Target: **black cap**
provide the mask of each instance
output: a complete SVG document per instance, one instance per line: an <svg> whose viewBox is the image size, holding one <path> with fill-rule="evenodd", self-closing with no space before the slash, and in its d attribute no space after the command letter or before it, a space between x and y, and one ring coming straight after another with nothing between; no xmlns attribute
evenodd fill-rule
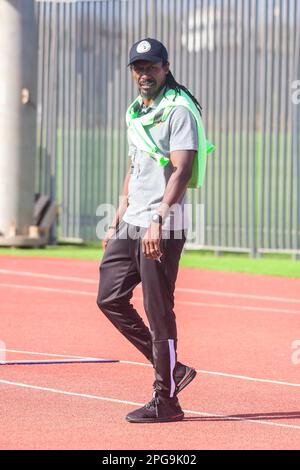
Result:
<svg viewBox="0 0 300 470"><path fill-rule="evenodd" d="M159 41L155 39L149 38L144 39L140 40L133 45L130 50L129 57L129 61L128 66L138 60L146 60L154 62L158 62L162 60L168 60L168 54L167 50L163 44Z"/></svg>

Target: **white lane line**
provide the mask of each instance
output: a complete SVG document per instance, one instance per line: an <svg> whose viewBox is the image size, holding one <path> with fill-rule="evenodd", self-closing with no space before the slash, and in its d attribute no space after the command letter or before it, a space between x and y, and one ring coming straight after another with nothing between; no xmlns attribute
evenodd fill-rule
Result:
<svg viewBox="0 0 300 470"><path fill-rule="evenodd" d="M197 369L197 372L201 374L212 375L230 378L271 384L288 386L300 388L300 384L283 381L274 380L262 378L258 378L241 375L232 374L220 372L210 371ZM71 358L90 360L106 360L106 358L91 357L71 355L65 355L49 353L28 351L12 349L1 349L0 347L0 351L12 352L31 355L36 355L52 357ZM150 364L141 362L122 360L119 360L118 364L123 364L136 365L146 367L154 367Z"/></svg>
<svg viewBox="0 0 300 470"><path fill-rule="evenodd" d="M295 387L300 387L300 383L293 383L282 381L268 379L251 377L242 375L231 374L227 373L211 371L196 369L197 372L201 374L212 375L226 377L235 379L251 381L264 383L271 384L288 386ZM122 364L127 364L153 367L152 364L148 364L139 362L120 360L119 363Z"/></svg>
<svg viewBox="0 0 300 470"><path fill-rule="evenodd" d="M206 294L214 296L243 298L245 299L262 300L279 302L294 303L300 303L300 299L298 298L277 297L271 296L267 296L229 292L199 289L177 287L174 291L182 292L198 294ZM0 274L11 274L19 276L32 277L64 281L78 282L92 284L97 285L99 280L69 276L63 276L48 274L37 273L28 271L20 271L5 269L0 269ZM137 288L139 289L142 287L138 284Z"/></svg>
<svg viewBox="0 0 300 470"><path fill-rule="evenodd" d="M102 360L105 358L99 358L82 356L72 355L55 354L51 353L37 352L28 351L12 349L1 349L0 347L0 351L14 352L19 353L31 355L47 356L52 357L71 358L81 359L96 360Z"/></svg>
<svg viewBox="0 0 300 470"><path fill-rule="evenodd" d="M64 395L98 400L128 405L137 406L144 406L144 403L139 403L126 400L121 400L113 398L74 392L70 392L53 388L51 388L16 382L0 379L0 383L17 387L25 388L47 392ZM295 429L300 430L300 426L287 424L279 423L272 421L268 421L257 419L253 419L245 417L237 416L230 416L217 413L208 413L200 411L190 410L182 410L186 413L199 416L217 418L221 418L225 421L233 421L249 422L255 424L266 425L291 429Z"/></svg>
<svg viewBox="0 0 300 470"><path fill-rule="evenodd" d="M42 278L47 279L63 281L79 282L91 284L98 284L98 281L93 279L84 278L69 276L63 276L48 274L38 273L26 271L19 271L4 269L0 269L0 274L11 274L19 276L28 277Z"/></svg>
<svg viewBox="0 0 300 470"><path fill-rule="evenodd" d="M280 309L268 307L258 307L241 305L231 304L221 304L209 303L197 302L187 301L175 300L176 304L180 304L194 306L200 306L220 308L236 309L241 310L257 311L261 312L282 313L295 314L299 315L300 314L300 310L284 309L280 308Z"/></svg>
<svg viewBox="0 0 300 470"><path fill-rule="evenodd" d="M274 380L268 379L257 378L240 375L231 374L219 372L210 371L202 370L197 370L197 372L210 375L222 376L225 377L237 379L251 381L265 383L278 385L282 385L294 387L300 387L300 384Z"/></svg>
<svg viewBox="0 0 300 470"><path fill-rule="evenodd" d="M189 305L189 306L202 307L226 308L229 309L253 311L263 312L280 313L284 313L300 315L300 310L282 309L258 307L240 305L230 304L218 304L198 302L184 301L176 300L176 304ZM0 283L0 287L13 288L26 289L37 290L46 292L67 294L89 296L96 297L96 293L86 291L67 289L52 288L48 287L25 285L2 283ZM143 300L143 297L134 296L132 300Z"/></svg>
<svg viewBox="0 0 300 470"><path fill-rule="evenodd" d="M295 303L300 303L300 299L283 297L266 296L249 294L244 294L231 292L227 292L210 290L186 288L182 288L178 287L176 291L199 294L205 294L217 296L244 298L246 299L263 300L280 302ZM300 281L299 283L299 289L300 287Z"/></svg>
<svg viewBox="0 0 300 470"><path fill-rule="evenodd" d="M36 390L40 390L54 393L72 396L73 396L96 399L98 400L107 401L115 403L128 404L136 406L140 406L141 404L139 403L128 401L116 399L108 397L94 396L95 395L84 394L73 392L69 392L52 388L44 387L28 384L10 381L0 379L0 383L8 385L11 385L19 387L27 388Z"/></svg>
<svg viewBox="0 0 300 470"><path fill-rule="evenodd" d="M91 296L95 297L96 293L86 291L67 289L54 288L39 286L24 285L0 283L0 287L6 287L22 289L28 289L41 291L55 293L61 293L72 294L72 295L76 294L86 296Z"/></svg>

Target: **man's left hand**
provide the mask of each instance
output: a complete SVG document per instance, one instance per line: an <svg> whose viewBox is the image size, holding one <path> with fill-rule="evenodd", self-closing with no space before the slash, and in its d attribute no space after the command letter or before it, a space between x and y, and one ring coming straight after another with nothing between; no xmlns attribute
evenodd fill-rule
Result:
<svg viewBox="0 0 300 470"><path fill-rule="evenodd" d="M160 242L162 234L162 228L160 223L152 222L148 228L142 241L142 249L144 256L148 259L159 259L162 254L160 247Z"/></svg>

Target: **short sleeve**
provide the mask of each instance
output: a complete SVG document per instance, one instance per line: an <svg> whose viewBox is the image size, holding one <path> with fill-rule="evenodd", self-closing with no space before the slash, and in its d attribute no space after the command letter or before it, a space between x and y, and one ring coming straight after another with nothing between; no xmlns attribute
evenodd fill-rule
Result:
<svg viewBox="0 0 300 470"><path fill-rule="evenodd" d="M198 140L197 125L194 117L190 111L186 108L182 106L179 106L175 108L170 117L170 152L177 150L198 150Z"/></svg>

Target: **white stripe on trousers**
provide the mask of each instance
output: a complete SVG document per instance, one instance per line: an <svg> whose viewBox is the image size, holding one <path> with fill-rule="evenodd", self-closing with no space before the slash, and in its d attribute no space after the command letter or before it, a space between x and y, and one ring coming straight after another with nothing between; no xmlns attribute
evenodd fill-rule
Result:
<svg viewBox="0 0 300 470"><path fill-rule="evenodd" d="M170 360L170 397L173 397L175 392L175 386L176 386L173 375L174 370L176 361L176 356L174 344L174 340L172 339L168 339L169 348Z"/></svg>

